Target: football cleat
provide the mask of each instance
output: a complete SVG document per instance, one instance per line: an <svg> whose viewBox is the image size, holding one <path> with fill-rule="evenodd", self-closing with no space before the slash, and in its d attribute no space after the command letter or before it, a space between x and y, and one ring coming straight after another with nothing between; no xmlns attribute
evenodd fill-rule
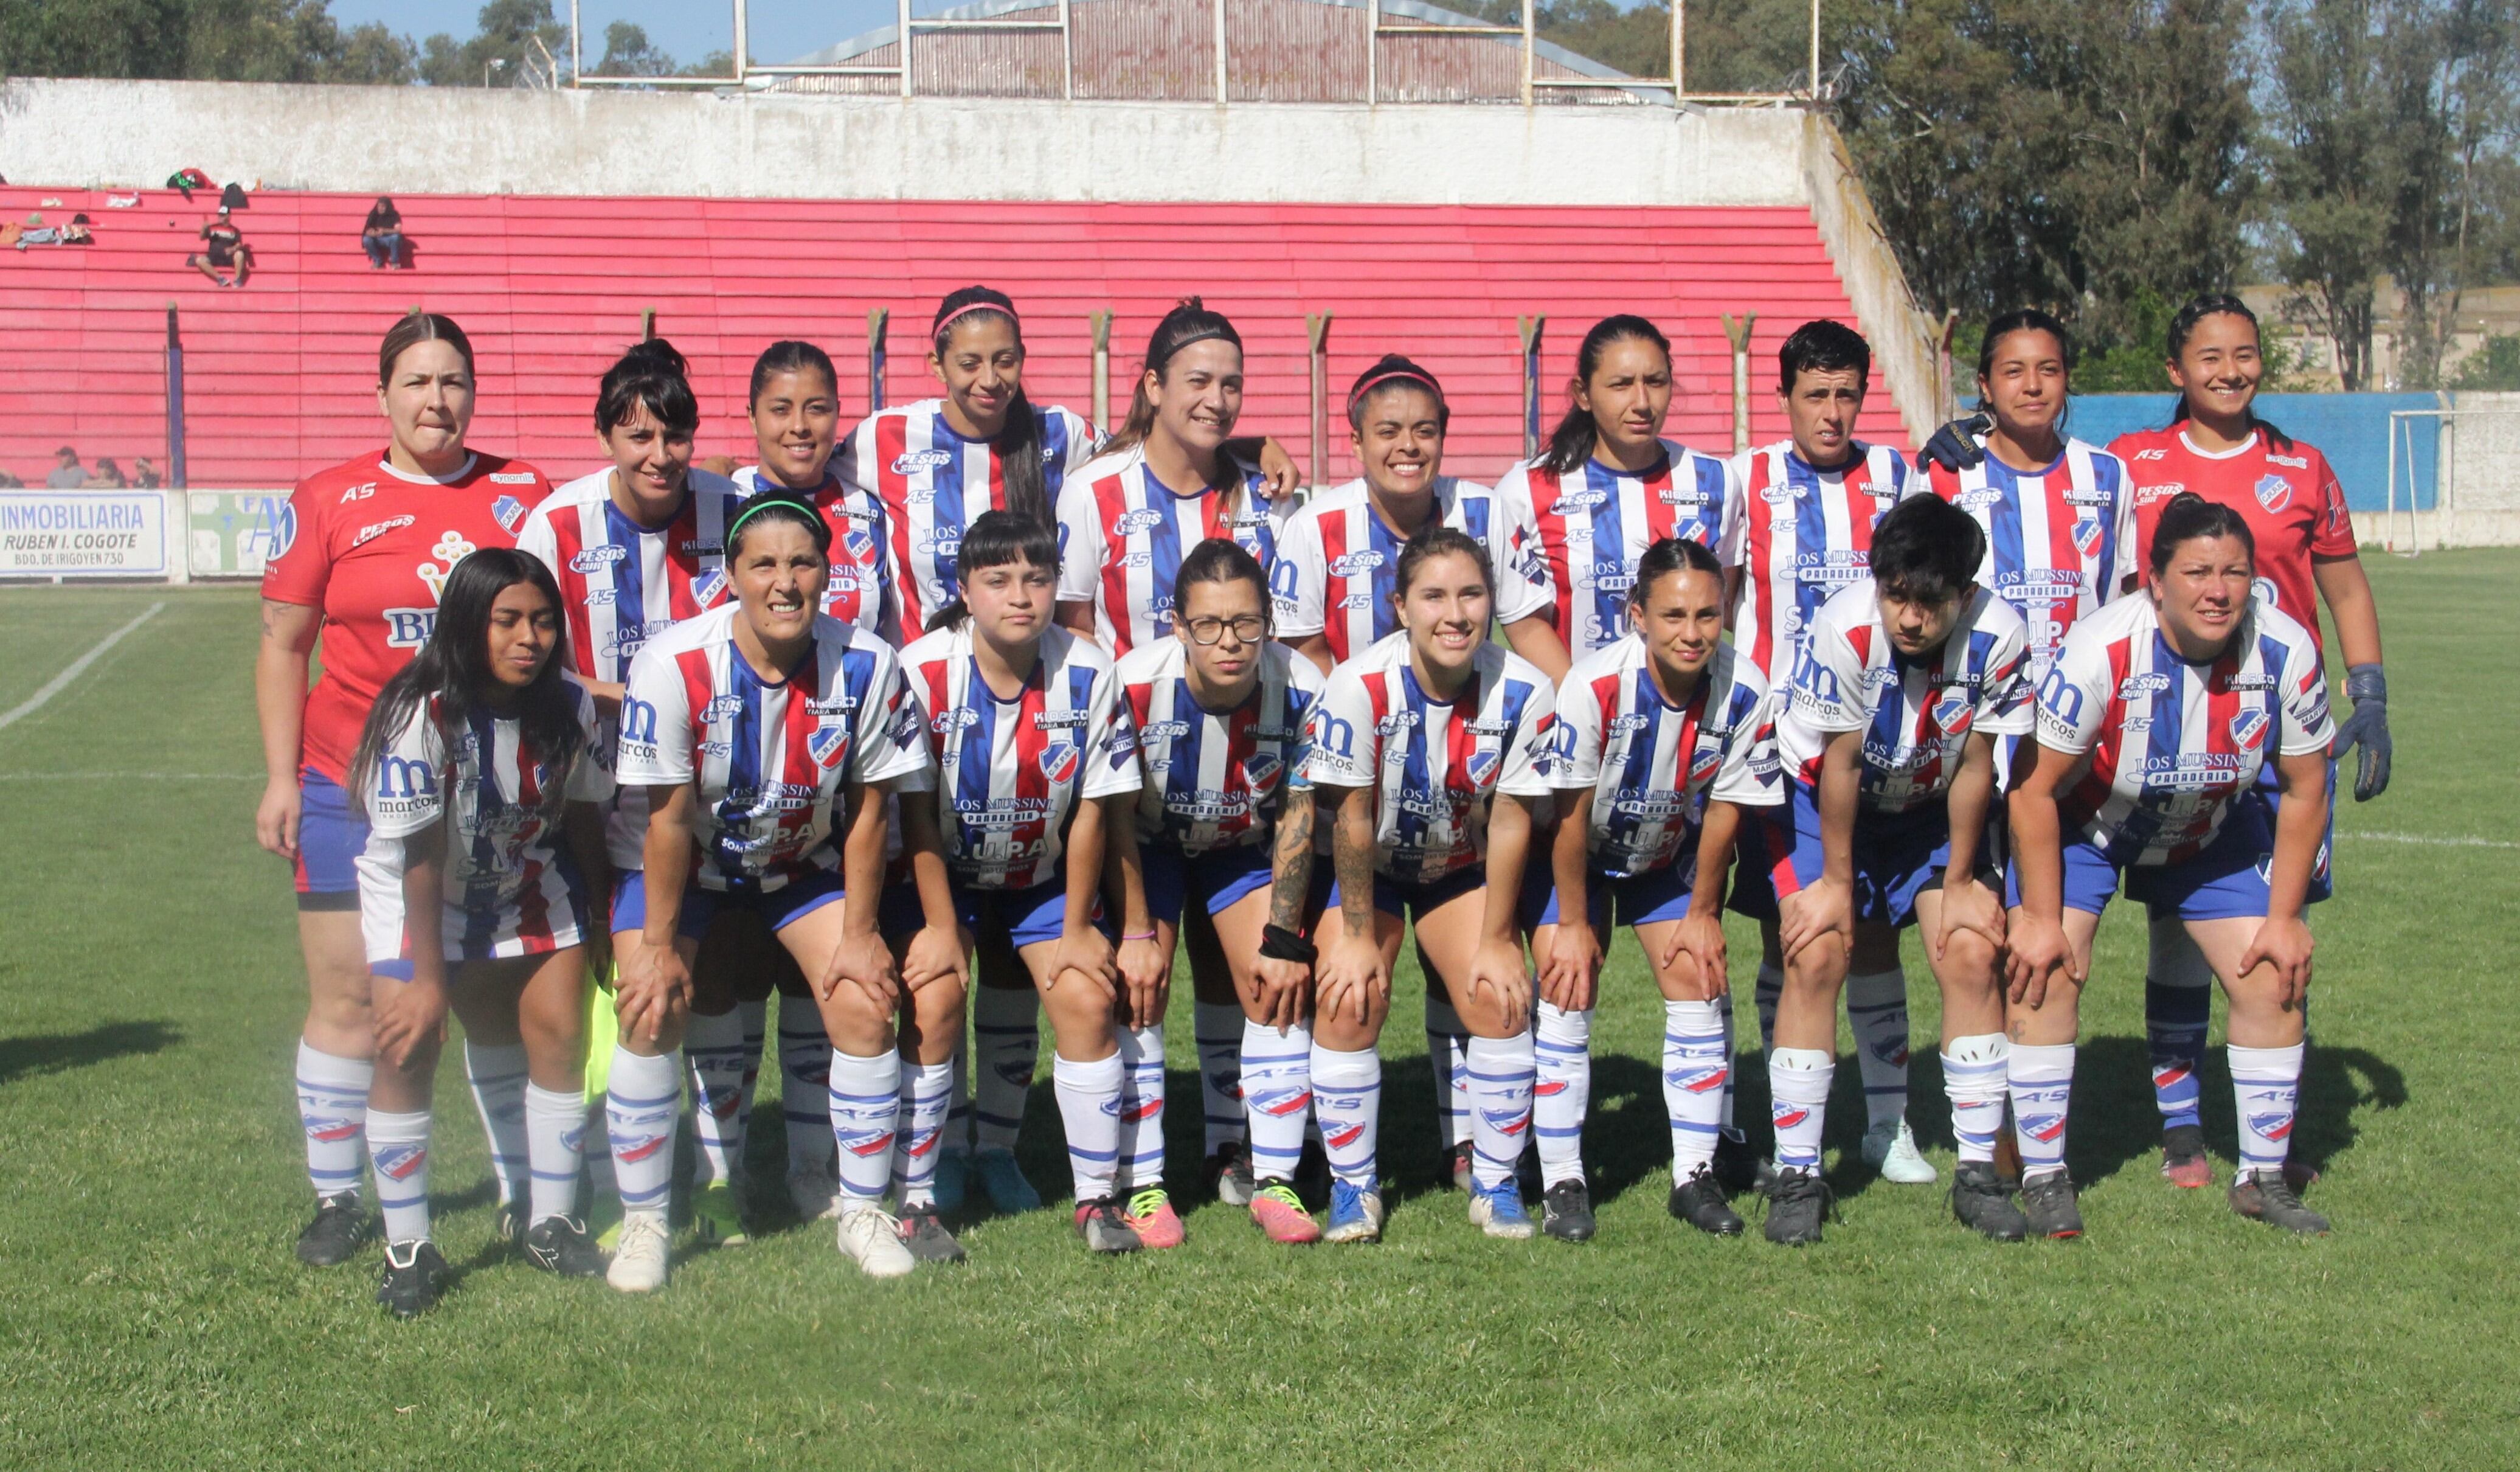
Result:
<svg viewBox="0 0 2520 1472"><path fill-rule="evenodd" d="M1668 1201L1668 1211L1672 1217L1711 1235L1724 1237L1740 1236L1745 1226L1743 1219L1731 1208L1722 1184L1706 1166L1701 1165L1691 1175L1674 1185Z"/></svg>
<svg viewBox="0 0 2520 1472"><path fill-rule="evenodd" d="M534 1267L563 1277L594 1277L606 1275L608 1265L604 1253L595 1244L583 1222L567 1216L548 1218L527 1227L520 1247L525 1261Z"/></svg>
<svg viewBox="0 0 2520 1472"><path fill-rule="evenodd" d="M2073 1239L2083 1234L2084 1227L2076 1200L2077 1188L2064 1171L2049 1172L2025 1182L2020 1191L2020 1207L2030 1234L2052 1239Z"/></svg>
<svg viewBox="0 0 2520 1472"><path fill-rule="evenodd" d="M1518 1183L1510 1177L1493 1186L1473 1181L1468 1203L1468 1219L1490 1237L1518 1240L1530 1238L1536 1229L1523 1205Z"/></svg>
<svg viewBox="0 0 2520 1472"><path fill-rule="evenodd" d="M665 1285L669 1278L671 1254L668 1228L661 1213L641 1213L626 1217L619 1226L617 1246L606 1274L609 1287L627 1293L650 1293Z"/></svg>
<svg viewBox="0 0 2520 1472"><path fill-rule="evenodd" d="M897 1220L901 1241L912 1257L922 1262L940 1263L958 1263L966 1261L967 1253L943 1223L937 1207L905 1210Z"/></svg>
<svg viewBox="0 0 2520 1472"><path fill-rule="evenodd" d="M1015 1215L1040 1209L1043 1203L1037 1191L1023 1174L1012 1151L1000 1149L976 1152L970 1163L994 1211L1002 1215Z"/></svg>
<svg viewBox="0 0 2520 1472"><path fill-rule="evenodd" d="M1257 1188L1253 1169L1245 1146L1240 1142L1226 1142L1217 1154L1207 1157L1203 1165L1204 1177L1221 1203L1242 1208L1255 1205Z"/></svg>
<svg viewBox="0 0 2520 1472"><path fill-rule="evenodd" d="M494 1228L496 1240L521 1250L524 1246L530 1220L529 1203L524 1197L503 1202L497 1217Z"/></svg>
<svg viewBox="0 0 2520 1472"><path fill-rule="evenodd" d="M1144 1249L1160 1250L1182 1246L1186 1241L1186 1230L1162 1187L1155 1186L1136 1191L1127 1199L1124 1220Z"/></svg>
<svg viewBox="0 0 2520 1472"><path fill-rule="evenodd" d="M1274 1179L1259 1185L1248 1204L1248 1209L1254 1221L1273 1242L1291 1245L1307 1244L1320 1240L1323 1234L1291 1186L1284 1181Z"/></svg>
<svg viewBox="0 0 2520 1472"><path fill-rule="evenodd" d="M1143 1244L1124 1219L1115 1203L1108 1198L1100 1198L1077 1204L1074 1219L1078 1233L1091 1252L1106 1254L1137 1252Z"/></svg>
<svg viewBox="0 0 2520 1472"><path fill-rule="evenodd" d="M1877 1170L1884 1180L1906 1184L1932 1184L1939 1177L1935 1168L1920 1155L1910 1127L1904 1118L1882 1122L1868 1128L1862 1142L1862 1156L1866 1163Z"/></svg>
<svg viewBox="0 0 2520 1472"><path fill-rule="evenodd" d="M2025 1239L2029 1229L2028 1219L2011 1198L2011 1187L1990 1162L1961 1162L1956 1169L1950 1199L1956 1219L1995 1241L2015 1242Z"/></svg>
<svg viewBox="0 0 2520 1472"><path fill-rule="evenodd" d="M315 1216L298 1234L294 1249L297 1259L309 1266L328 1267L346 1263L371 1236L375 1225L373 1217L362 1209L358 1192L352 1191L320 1198Z"/></svg>
<svg viewBox="0 0 2520 1472"><path fill-rule="evenodd" d="M450 1274L450 1266L435 1244L426 1238L387 1243L384 1253L384 1267L376 1299L386 1311L401 1319L413 1319L438 1302L445 1290Z"/></svg>
<svg viewBox="0 0 2520 1472"><path fill-rule="evenodd" d="M1328 1225L1323 1235L1326 1240L1339 1243L1379 1241L1386 1209L1377 1191L1334 1179L1332 1184Z"/></svg>
<svg viewBox="0 0 2520 1472"><path fill-rule="evenodd" d="M875 1205L867 1203L844 1204L838 1216L836 1238L838 1250L857 1264L868 1276L878 1278L896 1278L913 1272L917 1261L904 1243L900 1221Z"/></svg>
<svg viewBox="0 0 2520 1472"><path fill-rule="evenodd" d="M1561 1241L1580 1243L1591 1240L1598 1228L1586 1185L1582 1179L1570 1178L1549 1186L1543 1197L1543 1231Z"/></svg>
<svg viewBox="0 0 2520 1472"><path fill-rule="evenodd" d="M1768 1241L1784 1246L1812 1245L1822 1242L1823 1219L1834 1215L1833 1193L1817 1171L1779 1170L1767 1189L1768 1209L1763 1230Z"/></svg>
<svg viewBox="0 0 2520 1472"><path fill-rule="evenodd" d="M748 1240L732 1186L725 1182L712 1182L694 1192L691 1201L692 1219L697 1243L701 1246L732 1247L744 1245Z"/></svg>
<svg viewBox="0 0 2520 1472"><path fill-rule="evenodd" d="M2200 1126L2182 1125L2167 1127L2164 1132L2161 1175L2173 1185L2184 1189L2201 1189L2210 1184L2213 1173Z"/></svg>
<svg viewBox="0 0 2520 1472"><path fill-rule="evenodd" d="M2301 1234L2324 1234L2331 1228L2327 1219L2305 1206L2281 1171L2246 1171L2228 1192L2230 1206L2239 1215Z"/></svg>

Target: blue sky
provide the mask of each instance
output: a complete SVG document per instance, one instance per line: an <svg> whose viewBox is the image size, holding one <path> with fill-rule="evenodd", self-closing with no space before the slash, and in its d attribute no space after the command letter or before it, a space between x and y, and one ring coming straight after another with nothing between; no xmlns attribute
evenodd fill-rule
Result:
<svg viewBox="0 0 2520 1472"><path fill-rule="evenodd" d="M580 16L590 67L600 55L604 26L616 19L643 25L651 41L684 63L732 46L732 4L703 0L580 0ZM749 11L750 50L754 61L784 61L890 23L896 14L894 0L751 0ZM331 13L344 27L378 20L417 40L438 30L464 37L473 32L477 6L444 0L332 0ZM944 0L914 0L921 13L942 8ZM565 24L568 0L553 0L554 13Z"/></svg>

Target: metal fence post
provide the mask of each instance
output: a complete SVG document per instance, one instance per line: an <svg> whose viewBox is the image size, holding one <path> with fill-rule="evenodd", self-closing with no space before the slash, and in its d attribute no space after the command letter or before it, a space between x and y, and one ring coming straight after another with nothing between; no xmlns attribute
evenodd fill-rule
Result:
<svg viewBox="0 0 2520 1472"><path fill-rule="evenodd" d="M878 307L868 312L868 369L871 411L878 411L885 407L886 330L888 321L888 309Z"/></svg>
<svg viewBox="0 0 2520 1472"><path fill-rule="evenodd" d="M179 490L188 486L188 474L184 405L183 352L180 340L177 304L170 299L166 309L165 377L168 483Z"/></svg>
<svg viewBox="0 0 2520 1472"><path fill-rule="evenodd" d="M1750 447L1750 365L1749 345L1756 312L1742 314L1737 323L1732 313L1724 313L1722 319L1732 352L1733 448L1736 454Z"/></svg>
<svg viewBox="0 0 2520 1472"><path fill-rule="evenodd" d="M1306 317L1309 345L1309 388L1311 469L1312 483L1318 485L1328 482L1328 432L1327 340L1332 314L1326 311Z"/></svg>
<svg viewBox="0 0 2520 1472"><path fill-rule="evenodd" d="M1524 427L1524 459L1529 460L1538 457L1542 432L1541 360L1541 344L1546 315L1519 316L1517 320L1522 353L1522 404Z"/></svg>
<svg viewBox="0 0 2520 1472"><path fill-rule="evenodd" d="M1093 413L1097 432L1105 436L1113 432L1110 416L1110 362L1109 342L1113 313L1107 308L1089 313L1089 324L1092 337L1091 391Z"/></svg>

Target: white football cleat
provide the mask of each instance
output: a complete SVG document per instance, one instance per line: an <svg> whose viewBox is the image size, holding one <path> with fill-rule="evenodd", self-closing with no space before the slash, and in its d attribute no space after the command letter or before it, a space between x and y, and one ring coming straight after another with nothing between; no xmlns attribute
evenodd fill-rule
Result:
<svg viewBox="0 0 2520 1472"><path fill-rule="evenodd" d="M664 1286L670 1275L670 1240L666 1222L660 1215L641 1214L626 1218L619 1229L618 1245L606 1275L610 1288L627 1293L648 1293Z"/></svg>
<svg viewBox="0 0 2520 1472"><path fill-rule="evenodd" d="M856 1262L867 1275L878 1278L891 1278L907 1275L915 1269L916 1260L902 1241L898 1219L874 1205L857 1205L840 1210L836 1233L838 1250Z"/></svg>
<svg viewBox="0 0 2520 1472"><path fill-rule="evenodd" d="M1885 1121L1868 1128L1862 1142L1862 1155L1865 1161L1878 1170L1883 1179L1902 1184L1932 1184L1938 1179L1938 1172L1918 1151L1912 1131L1904 1117L1894 1121Z"/></svg>

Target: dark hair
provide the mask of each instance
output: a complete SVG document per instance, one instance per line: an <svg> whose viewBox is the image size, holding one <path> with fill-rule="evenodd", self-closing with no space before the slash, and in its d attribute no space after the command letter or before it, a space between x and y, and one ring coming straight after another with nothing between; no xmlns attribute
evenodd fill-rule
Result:
<svg viewBox="0 0 2520 1472"><path fill-rule="evenodd" d="M957 581L967 583L972 574L989 569L1020 563L1057 573L1061 560L1058 535L1048 525L1005 510L992 510L973 520L963 535L957 555ZM967 600L959 596L932 614L925 626L928 631L964 624L970 617Z"/></svg>
<svg viewBox="0 0 2520 1472"><path fill-rule="evenodd" d="M1868 387L1871 355L1867 341L1854 329L1837 320L1822 319L1805 323L1788 336L1778 350L1779 389L1790 395L1802 371L1833 372L1852 369L1859 374L1859 391Z"/></svg>
<svg viewBox="0 0 2520 1472"><path fill-rule="evenodd" d="M2254 311L2236 295L2220 293L2204 295L2190 299L2172 318L2166 336L2166 357L2175 364L2198 325L2208 316L2227 314L2237 315L2249 323L2255 335L2261 326ZM2280 451L2291 452L2294 442L2273 425L2257 415L2253 404L2247 412L2249 425L2264 431L2271 443ZM2177 425L2191 417L2187 399L2183 391L2175 401L2170 423Z"/></svg>
<svg viewBox="0 0 2520 1472"><path fill-rule="evenodd" d="M1988 551L1985 532L1967 513L1935 495L1913 495L1898 503L1872 529L1869 569L1875 584L1895 597L1939 604L1958 596L1969 587Z"/></svg>
<svg viewBox="0 0 2520 1472"><path fill-rule="evenodd" d="M758 526L783 523L804 527L819 553L827 558L832 537L830 528L807 494L781 487L761 489L745 499L730 519L724 544L724 559L731 569L739 554L743 535Z"/></svg>
<svg viewBox="0 0 2520 1472"><path fill-rule="evenodd" d="M683 355L664 339L652 339L631 346L602 377L594 422L600 436L631 421L642 405L666 431L688 436L697 433L700 414L688 378L688 365Z"/></svg>
<svg viewBox="0 0 2520 1472"><path fill-rule="evenodd" d="M1182 349L1199 341L1223 340L1241 349L1242 344L1238 332L1223 314L1205 308L1200 297L1182 298L1164 316L1150 336L1141 374L1124 421L1101 447L1106 451L1142 444L1154 424L1156 410L1146 392L1144 374L1152 373L1159 381L1165 377L1170 360Z"/></svg>
<svg viewBox="0 0 2520 1472"><path fill-rule="evenodd" d="M749 380L747 409L757 402L770 379L784 373L799 373L809 369L820 372L831 386L835 399L838 391L837 376L831 359L825 351L811 343L795 340L783 340L771 343L755 360Z"/></svg>
<svg viewBox="0 0 2520 1472"><path fill-rule="evenodd" d="M468 378L474 376L474 353L468 337L453 319L443 314L414 310L399 319L384 333L379 347L379 384L383 385L391 380L394 364L403 351L424 341L443 341L455 349L463 361Z"/></svg>
<svg viewBox="0 0 2520 1472"><path fill-rule="evenodd" d="M1348 392L1346 414L1353 432L1362 433L1366 403L1372 394L1388 388L1416 388L1430 394L1435 400L1439 432L1449 428L1449 407L1440 385L1431 373L1406 356L1396 353L1387 353L1358 376Z"/></svg>
<svg viewBox="0 0 2520 1472"><path fill-rule="evenodd" d="M1561 476L1574 473L1591 460L1598 439L1598 428L1592 412L1570 401L1570 406L1553 431L1538 463L1541 471ZM1632 340L1649 341L1669 359L1671 346L1663 333L1644 317L1621 313L1600 320L1584 336L1578 350L1575 379L1579 384L1588 386L1603 352L1614 343Z"/></svg>
<svg viewBox="0 0 2520 1472"><path fill-rule="evenodd" d="M420 710L431 710L441 750L452 757L476 712L506 693L489 668L487 639L493 606L502 592L520 583L532 583L545 597L559 623L554 644L542 670L512 701L522 743L541 765L542 812L556 816L586 740L564 672L570 662L563 607L553 574L535 555L510 547L483 547L461 558L445 580L431 632L412 662L386 682L371 709L353 760L352 797L363 808L374 786L381 753ZM493 754L479 753L485 766Z"/></svg>
<svg viewBox="0 0 2520 1472"><path fill-rule="evenodd" d="M1474 560L1488 588L1493 593L1496 583L1493 562L1483 543L1458 529L1436 524L1425 527L1408 540L1397 559L1395 574L1395 597L1405 597L1422 564L1438 555L1462 554Z"/></svg>
<svg viewBox="0 0 2520 1472"><path fill-rule="evenodd" d="M1663 537L1652 544L1641 558L1628 600L1638 607L1645 606L1652 584L1664 575L1690 571L1713 575L1721 585L1723 578L1722 565L1713 552L1703 544L1688 538Z"/></svg>
<svg viewBox="0 0 2520 1472"><path fill-rule="evenodd" d="M2070 375L2075 355L2073 342L2064 324L2053 315L2038 308L2025 307L1998 315L1988 323L1980 344L1976 375L1983 380L1991 372L1997 344L2004 337L2019 331L2037 331L2048 333L2057 342L2066 370Z"/></svg>
<svg viewBox="0 0 2520 1472"><path fill-rule="evenodd" d="M1266 574L1252 554L1231 539L1211 537L1198 542L1179 565L1174 586L1176 616L1186 601L1186 590L1191 584L1246 581L1257 590L1265 627L1273 633L1272 597Z"/></svg>
<svg viewBox="0 0 2520 1472"><path fill-rule="evenodd" d="M2193 491L2182 491L2170 499L2156 524L2147 556L2151 574L2156 580L2163 575L2178 544L2194 538L2236 537L2248 552L2254 568L2255 550L2254 536L2245 518L2231 506L2208 500Z"/></svg>
<svg viewBox="0 0 2520 1472"><path fill-rule="evenodd" d="M1019 384L1006 406L1004 425L989 442L1003 478L1006 509L1051 526L1054 520L1043 464L1040 423L1029 400ZM941 301L931 324L932 347L941 363L955 324L967 321L1002 320L1014 335L1019 355L1023 351L1020 324L1011 298L995 289L975 284L948 294Z"/></svg>

